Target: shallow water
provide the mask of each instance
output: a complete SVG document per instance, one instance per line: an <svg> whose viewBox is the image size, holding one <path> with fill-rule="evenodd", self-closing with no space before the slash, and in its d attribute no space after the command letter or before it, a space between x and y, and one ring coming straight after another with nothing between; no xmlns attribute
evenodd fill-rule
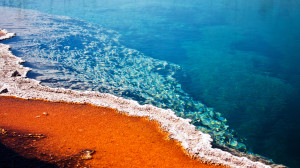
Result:
<svg viewBox="0 0 300 168"><path fill-rule="evenodd" d="M2 0L0 5L36 10L51 14L73 17L61 17L14 9L0 8L5 17L0 19L2 28L17 32L19 36L7 41L13 48L13 52L28 61L25 65L34 68L29 76L43 81L45 85L66 87L74 89L92 89L134 99L142 103L150 103L163 108L172 108L180 116L193 118L198 128L214 135L217 142L237 147L235 140L245 139L247 150L271 158L276 162L295 167L299 164L298 143L300 128L298 121L300 109L299 105L300 69L298 65L300 61L300 0L287 1L257 0L249 2L233 1L166 1L162 2L157 0L145 1L123 0L99 1L95 0L83 1L25 1ZM223 114L210 115L211 110L203 107L202 103ZM235 134L228 130L227 125L234 129ZM7 21L10 16L13 21Z"/></svg>

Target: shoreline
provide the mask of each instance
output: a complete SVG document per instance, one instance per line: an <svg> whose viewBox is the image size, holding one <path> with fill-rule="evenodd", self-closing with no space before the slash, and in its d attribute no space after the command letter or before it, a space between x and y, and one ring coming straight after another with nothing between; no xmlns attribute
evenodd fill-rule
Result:
<svg viewBox="0 0 300 168"><path fill-rule="evenodd" d="M8 39L16 35L14 34L16 33L10 33L5 29L0 29L0 41L3 40Z"/></svg>
<svg viewBox="0 0 300 168"><path fill-rule="evenodd" d="M113 109L117 109L120 113L124 113L130 116L148 117L151 120L155 120L161 125L161 129L169 133L169 137L178 141L181 142L182 147L192 156L205 162L219 164L232 167L271 167L260 162L254 162L245 157L238 157L216 148L212 148L212 138L207 134L205 134L195 129L195 126L191 125L189 119L184 119L176 116L172 110L164 110L151 105L140 105L135 101L129 100L119 97L114 96L109 94L90 91L83 92L60 88L52 88L45 86L41 86L39 81L26 78L26 74L30 69L19 64L25 61L15 56L9 51L9 45L0 44L0 64L1 68L0 75L0 96L13 96L25 99L38 99L56 102L61 102L86 103L101 107L108 107ZM12 34L5 38L7 38L14 36ZM272 167L278 166L280 165L274 165Z"/></svg>

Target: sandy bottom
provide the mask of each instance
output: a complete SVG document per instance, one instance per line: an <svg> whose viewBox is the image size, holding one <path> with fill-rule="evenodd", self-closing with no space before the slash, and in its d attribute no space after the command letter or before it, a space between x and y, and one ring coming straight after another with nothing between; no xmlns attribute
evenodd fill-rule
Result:
<svg viewBox="0 0 300 168"><path fill-rule="evenodd" d="M187 155L177 141L168 139L168 133L160 131L158 123L139 117L130 117L119 113L113 109L97 107L89 105L65 103L59 103L47 102L39 100L26 100L10 97L0 97L0 128L8 130L9 132L3 131L0 140L2 144L16 151L24 157L32 157L52 164L73 156L78 156L82 150L88 149L96 151L90 160L84 160L84 165L95 167L190 167L221 167L213 165L203 164L199 160L193 159ZM6 134L11 136L19 134L28 139L28 135L43 134L45 138L36 137L26 141L26 143L20 143L4 136ZM77 166L81 166L78 161Z"/></svg>

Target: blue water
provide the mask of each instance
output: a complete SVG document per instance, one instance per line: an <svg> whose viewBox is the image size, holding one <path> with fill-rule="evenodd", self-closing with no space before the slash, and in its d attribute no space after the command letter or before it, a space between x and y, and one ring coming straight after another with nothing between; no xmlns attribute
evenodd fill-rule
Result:
<svg viewBox="0 0 300 168"><path fill-rule="evenodd" d="M33 9L42 13L17 9L0 8L0 14L6 17L0 17L0 27L16 32L19 36L5 42L12 45L14 54L27 60L25 65L34 69L28 76L42 81L45 85L83 90L97 90L136 100L143 104L150 103L163 108L171 108L180 116L193 119L193 123L201 130L211 134L217 143L244 150L246 143L247 150L270 158L277 162L293 167L300 165L299 147L300 129L299 119L300 115L300 66L300 0L256 0L250 1L226 0L187 0L183 1L133 0L85 0L69 1L53 0L35 1L1 0L0 5L25 9ZM214 111L205 107L214 107Z"/></svg>

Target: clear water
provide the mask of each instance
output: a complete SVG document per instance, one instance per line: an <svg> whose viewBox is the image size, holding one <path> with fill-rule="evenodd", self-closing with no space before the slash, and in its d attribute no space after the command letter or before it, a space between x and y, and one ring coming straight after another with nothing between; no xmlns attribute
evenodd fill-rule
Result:
<svg viewBox="0 0 300 168"><path fill-rule="evenodd" d="M194 119L193 123L200 129L213 135L216 142L236 148L244 149L243 143L246 143L247 150L271 158L276 162L285 164L291 167L297 167L300 163L299 149L300 125L298 121L300 116L299 98L300 76L300 0L256 0L250 1L226 0L187 0L183 1L169 0L162 1L154 0L111 0L107 1L93 0L83 0L71 1L51 0L37 1L1 0L0 5L26 9L33 9L44 13L18 9L0 8L0 27L16 32L19 36L5 42L13 46L13 53L23 58L28 62L24 65L34 68L29 76L41 80L45 85L60 86L75 89L88 89L111 93L136 100L142 103L150 103L163 108L170 108L176 111L178 115ZM203 104L215 109L207 109ZM69 17L58 17L51 14L57 15Z"/></svg>

